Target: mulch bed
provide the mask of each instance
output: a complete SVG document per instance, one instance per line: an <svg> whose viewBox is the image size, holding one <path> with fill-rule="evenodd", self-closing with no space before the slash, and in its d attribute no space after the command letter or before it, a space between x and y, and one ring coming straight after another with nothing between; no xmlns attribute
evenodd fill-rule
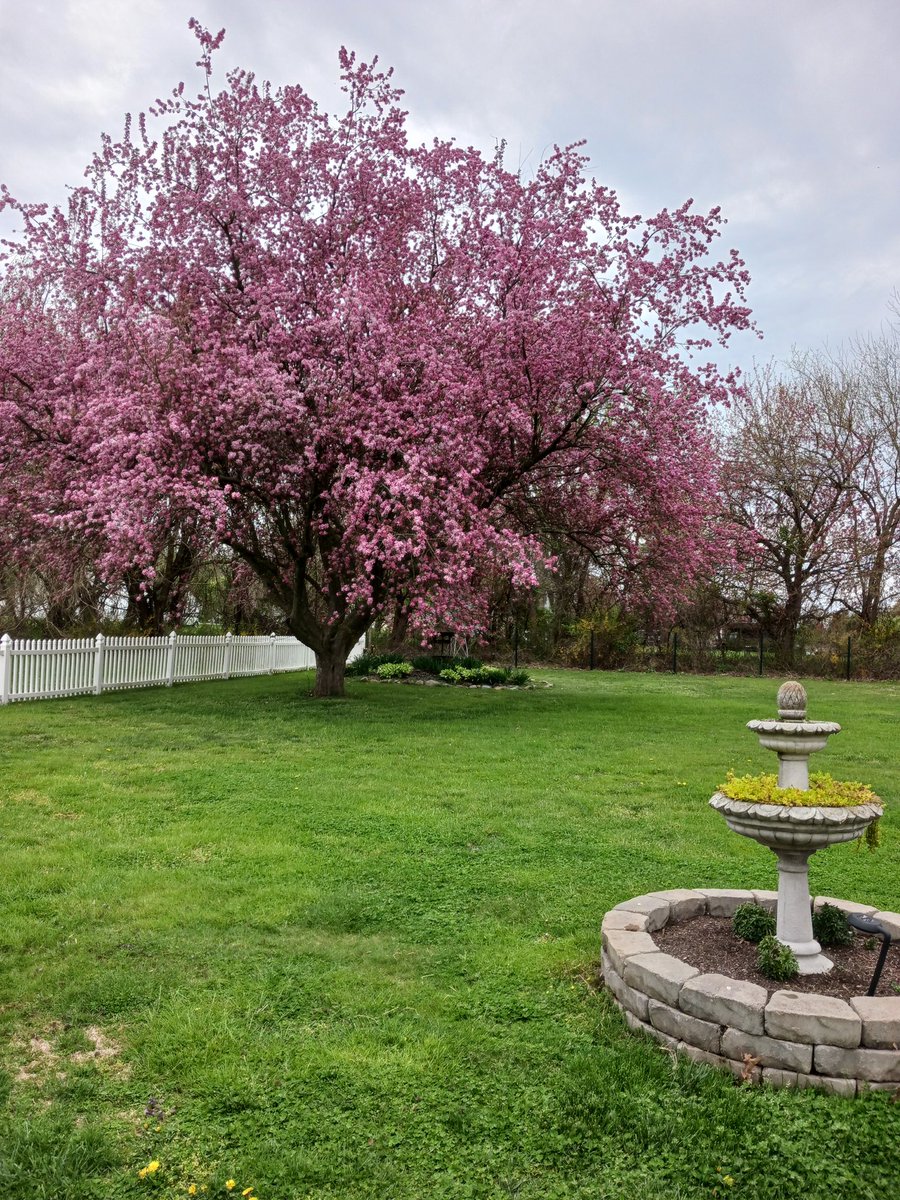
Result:
<svg viewBox="0 0 900 1200"><path fill-rule="evenodd" d="M846 947L828 947L822 952L835 963L833 969L825 974L798 976L788 982L778 983L760 974L756 967L757 945L738 938L733 932L730 918L703 916L671 924L651 935L661 951L672 955L706 973L717 973L763 986L770 994L779 990L834 996L845 999L866 994L872 978L881 946L881 939L856 933L852 944ZM880 996L900 995L900 945L892 942L876 993Z"/></svg>

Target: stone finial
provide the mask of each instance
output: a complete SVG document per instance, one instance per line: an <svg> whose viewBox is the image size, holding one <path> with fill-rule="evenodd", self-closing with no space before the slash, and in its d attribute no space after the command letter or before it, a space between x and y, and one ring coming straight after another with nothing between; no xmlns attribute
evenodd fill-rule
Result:
<svg viewBox="0 0 900 1200"><path fill-rule="evenodd" d="M779 720L792 721L804 721L806 717L807 699L806 691L798 681L786 681L780 688L777 695L778 713Z"/></svg>

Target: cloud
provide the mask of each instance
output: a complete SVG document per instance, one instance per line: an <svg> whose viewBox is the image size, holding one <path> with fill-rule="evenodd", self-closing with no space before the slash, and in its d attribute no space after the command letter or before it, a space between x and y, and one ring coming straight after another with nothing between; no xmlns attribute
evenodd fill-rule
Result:
<svg viewBox="0 0 900 1200"><path fill-rule="evenodd" d="M6 5L0 16L6 83L0 97L0 175L22 198L60 200L66 183L77 183L103 128L118 133L124 112L142 108L182 79L198 87L196 44L186 28L189 15L228 33L215 70L242 64L276 83L299 82L329 110L341 104L335 57L340 43L395 67L416 138L448 137L489 150L505 139L510 163L529 171L554 144L586 138L593 169L633 211L648 213L692 197L702 209L720 204L729 220L727 242L741 248L755 279L750 297L767 336L765 353L784 354L794 341L816 341L880 323L900 272L894 227L900 174L900 75L893 60L900 40L900 7L877 0L753 0L553 0L443 0L442 4L397 0L270 0L264 7L246 0L146 0L129 6L117 0L39 0L28 5ZM757 341L744 338L737 356L759 355Z"/></svg>

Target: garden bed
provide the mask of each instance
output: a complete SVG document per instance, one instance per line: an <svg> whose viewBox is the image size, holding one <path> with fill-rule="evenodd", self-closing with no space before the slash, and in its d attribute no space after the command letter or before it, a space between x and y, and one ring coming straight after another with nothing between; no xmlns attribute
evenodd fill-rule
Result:
<svg viewBox="0 0 900 1200"><path fill-rule="evenodd" d="M752 901L774 909L776 893L717 889L679 889L640 896L623 902L607 913L602 923L602 977L632 1032L645 1032L671 1051L701 1063L730 1070L742 1082L763 1081L777 1087L812 1087L851 1097L869 1090L900 1091L900 995L865 996L865 987L846 999L828 992L824 976L814 976L776 989L741 976L739 962L726 950L705 949L699 966L679 954L678 938L687 938L686 952L699 956L698 921L711 918L726 924L737 906ZM895 935L900 935L900 914L828 898L836 907L873 916ZM680 924L694 924L694 930L678 930Z"/></svg>
<svg viewBox="0 0 900 1200"><path fill-rule="evenodd" d="M689 920L669 924L654 935L661 951L681 959L702 972L718 972L727 964L727 973L736 979L751 982L765 988L771 994L786 987L795 992L810 992L849 1000L866 992L873 976L882 944L881 939L857 933L849 946L828 946L824 952L835 964L831 972L817 975L798 975L787 984L780 984L766 977L757 969L758 945L735 935L730 918L705 915ZM900 995L900 945L894 943L888 953L878 987L878 993L885 996Z"/></svg>

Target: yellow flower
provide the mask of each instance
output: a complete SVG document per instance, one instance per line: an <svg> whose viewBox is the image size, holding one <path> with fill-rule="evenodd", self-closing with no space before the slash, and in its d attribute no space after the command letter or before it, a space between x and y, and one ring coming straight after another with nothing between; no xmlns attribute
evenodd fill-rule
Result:
<svg viewBox="0 0 900 1200"><path fill-rule="evenodd" d="M197 1185L193 1183L188 1186L188 1195L193 1196L197 1194Z"/></svg>
<svg viewBox="0 0 900 1200"><path fill-rule="evenodd" d="M139 1178L145 1178L147 1174L147 1168L143 1168L138 1171Z"/></svg>
<svg viewBox="0 0 900 1200"><path fill-rule="evenodd" d="M253 1187L252 1186L243 1190L242 1195L244 1197L249 1197L253 1191Z"/></svg>
<svg viewBox="0 0 900 1200"><path fill-rule="evenodd" d="M146 1169L147 1173L152 1175L158 1170L160 1166L160 1162L157 1160L152 1160L148 1165Z"/></svg>
<svg viewBox="0 0 900 1200"><path fill-rule="evenodd" d="M734 1186L734 1179L729 1175L724 1175L721 1181L730 1187Z"/></svg>
<svg viewBox="0 0 900 1200"><path fill-rule="evenodd" d="M230 1191L233 1190L236 1185L236 1181L234 1179L230 1179L225 1182L225 1188Z"/></svg>

